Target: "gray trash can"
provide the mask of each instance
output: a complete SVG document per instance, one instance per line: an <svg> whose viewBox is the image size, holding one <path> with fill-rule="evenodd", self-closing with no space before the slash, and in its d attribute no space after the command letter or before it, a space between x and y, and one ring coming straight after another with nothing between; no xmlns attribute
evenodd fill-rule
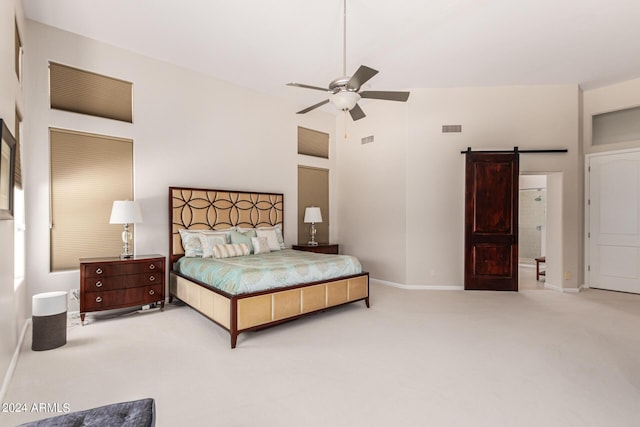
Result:
<svg viewBox="0 0 640 427"><path fill-rule="evenodd" d="M63 291L57 291L38 294L34 295L32 299L32 350L37 351L48 350L60 347L66 344L67 318L67 292Z"/></svg>

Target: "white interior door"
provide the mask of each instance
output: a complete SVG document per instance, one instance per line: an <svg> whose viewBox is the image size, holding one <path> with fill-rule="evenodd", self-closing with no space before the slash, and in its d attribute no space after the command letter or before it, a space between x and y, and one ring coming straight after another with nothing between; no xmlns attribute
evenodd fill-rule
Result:
<svg viewBox="0 0 640 427"><path fill-rule="evenodd" d="M592 156L589 160L589 229L589 287L636 293L640 293L640 151Z"/></svg>

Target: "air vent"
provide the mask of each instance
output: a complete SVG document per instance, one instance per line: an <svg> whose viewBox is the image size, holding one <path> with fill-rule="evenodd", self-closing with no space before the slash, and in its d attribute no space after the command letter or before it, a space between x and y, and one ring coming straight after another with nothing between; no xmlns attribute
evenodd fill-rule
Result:
<svg viewBox="0 0 640 427"><path fill-rule="evenodd" d="M372 135L370 136L368 136L361 139L361 144L365 144L374 142L374 136Z"/></svg>
<svg viewBox="0 0 640 427"><path fill-rule="evenodd" d="M461 133L462 131L462 125L443 125L442 128L442 133Z"/></svg>

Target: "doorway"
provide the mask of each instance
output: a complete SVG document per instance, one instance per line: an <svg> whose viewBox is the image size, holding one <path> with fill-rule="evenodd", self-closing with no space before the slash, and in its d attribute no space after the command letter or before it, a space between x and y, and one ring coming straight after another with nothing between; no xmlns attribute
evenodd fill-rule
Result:
<svg viewBox="0 0 640 427"><path fill-rule="evenodd" d="M518 231L519 251L519 289L544 289L544 284L546 277L547 217L547 175L524 174L519 176L519 227Z"/></svg>

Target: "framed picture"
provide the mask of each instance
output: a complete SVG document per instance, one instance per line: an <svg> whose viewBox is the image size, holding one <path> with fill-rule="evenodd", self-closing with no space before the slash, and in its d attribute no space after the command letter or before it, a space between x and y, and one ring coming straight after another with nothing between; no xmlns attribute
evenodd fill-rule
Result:
<svg viewBox="0 0 640 427"><path fill-rule="evenodd" d="M4 120L0 119L0 220L7 219L13 219L13 197L14 193L13 188L14 184L15 162L15 150L16 142L13 136L9 131Z"/></svg>

